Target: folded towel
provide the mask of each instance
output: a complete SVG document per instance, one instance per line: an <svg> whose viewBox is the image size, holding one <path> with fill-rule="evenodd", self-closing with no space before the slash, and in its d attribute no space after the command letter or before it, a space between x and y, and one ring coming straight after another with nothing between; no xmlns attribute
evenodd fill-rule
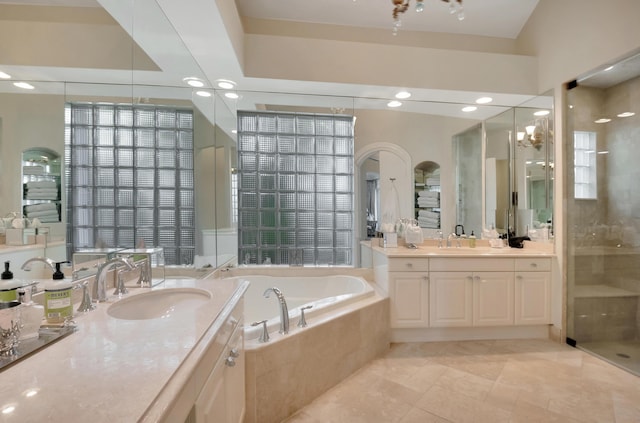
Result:
<svg viewBox="0 0 640 423"><path fill-rule="evenodd" d="M418 217L439 219L440 217L440 213L426 210L419 210L418 215Z"/></svg>
<svg viewBox="0 0 640 423"><path fill-rule="evenodd" d="M41 223L51 223L60 222L60 220L59 216L55 215L57 216L45 217L41 217L37 219L39 219Z"/></svg>
<svg viewBox="0 0 640 423"><path fill-rule="evenodd" d="M423 200L425 201L418 200L417 203L419 207L431 207L433 208L440 207L440 204L439 200L432 199L430 200Z"/></svg>
<svg viewBox="0 0 640 423"><path fill-rule="evenodd" d="M44 180L46 181L31 181L26 183L27 187L27 189L36 188L53 188L57 189L57 183L54 181L48 180Z"/></svg>
<svg viewBox="0 0 640 423"><path fill-rule="evenodd" d="M49 210L53 210L57 211L57 207L55 203L39 203L41 204L37 204L29 205L25 206L25 211L28 212L33 212Z"/></svg>
<svg viewBox="0 0 640 423"><path fill-rule="evenodd" d="M426 184L429 185L440 185L440 179L439 177L435 178L436 177L426 178Z"/></svg>
<svg viewBox="0 0 640 423"><path fill-rule="evenodd" d="M58 211L56 210L42 210L44 211L27 212L27 217L29 218L54 216L58 216Z"/></svg>
<svg viewBox="0 0 640 423"><path fill-rule="evenodd" d="M438 198L440 197L440 193L436 191L429 191L421 190L423 191L419 191L418 194L420 198Z"/></svg>

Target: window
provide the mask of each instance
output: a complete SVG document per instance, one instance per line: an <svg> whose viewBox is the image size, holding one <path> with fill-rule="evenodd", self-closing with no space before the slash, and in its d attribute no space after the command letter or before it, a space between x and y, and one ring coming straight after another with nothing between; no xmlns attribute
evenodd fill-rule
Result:
<svg viewBox="0 0 640 423"><path fill-rule="evenodd" d="M166 264L192 264L195 250L195 233L193 135L193 114L191 110L157 106L135 106L123 104L110 104L68 103L65 109L65 150L67 206L67 247L71 253L80 248L91 248L99 246L132 248L143 242L146 246L163 247Z"/></svg>
<svg viewBox="0 0 640 423"><path fill-rule="evenodd" d="M574 197L577 199L597 199L596 147L596 132L576 131L574 133Z"/></svg>
<svg viewBox="0 0 640 423"><path fill-rule="evenodd" d="M238 112L238 204L239 260L244 263L259 263L288 264L290 251L302 250L304 264L327 265L352 265L353 207L353 117L341 115L323 115L258 112Z"/></svg>

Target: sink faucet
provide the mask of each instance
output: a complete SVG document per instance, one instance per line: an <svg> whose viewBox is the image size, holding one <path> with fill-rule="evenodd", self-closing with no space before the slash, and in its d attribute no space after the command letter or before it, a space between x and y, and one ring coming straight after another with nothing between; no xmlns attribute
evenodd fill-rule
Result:
<svg viewBox="0 0 640 423"><path fill-rule="evenodd" d="M448 236L447 241L447 248L453 247L452 242L454 239L456 242L456 248L460 248L461 247L461 243L460 238L456 233L452 233Z"/></svg>
<svg viewBox="0 0 640 423"><path fill-rule="evenodd" d="M41 262L46 264L51 270L53 273L56 270L55 263L52 259L44 257L34 257L29 259L24 262L21 268L23 270L30 271L31 269L31 263L36 262Z"/></svg>
<svg viewBox="0 0 640 423"><path fill-rule="evenodd" d="M116 257L107 261L98 268L93 285L92 294L93 301L98 302L103 302L107 300L106 287L106 275L111 267L122 265L133 271L134 267L128 259L121 257Z"/></svg>
<svg viewBox="0 0 640 423"><path fill-rule="evenodd" d="M276 287L274 287L265 289L263 296L268 299L271 291L278 297L280 308L280 328L279 333L283 334L287 334L289 330L289 321L288 308L284 296L280 290Z"/></svg>

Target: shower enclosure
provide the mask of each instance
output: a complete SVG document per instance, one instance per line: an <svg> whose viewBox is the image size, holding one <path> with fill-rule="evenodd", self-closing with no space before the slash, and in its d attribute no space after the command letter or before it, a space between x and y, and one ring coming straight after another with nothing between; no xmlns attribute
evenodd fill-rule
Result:
<svg viewBox="0 0 640 423"><path fill-rule="evenodd" d="M567 248L567 342L613 363L640 376L640 186L640 167L638 163L640 150L640 54L623 60L610 69L601 70L567 84L565 113L567 128L565 145Z"/></svg>

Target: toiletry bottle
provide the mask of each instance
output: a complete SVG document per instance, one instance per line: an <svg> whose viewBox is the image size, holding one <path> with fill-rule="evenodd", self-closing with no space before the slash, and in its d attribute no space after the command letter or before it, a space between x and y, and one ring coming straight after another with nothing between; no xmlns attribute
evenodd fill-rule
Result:
<svg viewBox="0 0 640 423"><path fill-rule="evenodd" d="M20 340L35 338L39 337L39 330L44 314L44 306L36 304L32 302L29 294L31 287L27 287L27 289L21 287L18 292L19 300L22 304L21 318L22 322L22 327L20 335Z"/></svg>
<svg viewBox="0 0 640 423"><path fill-rule="evenodd" d="M17 294L17 285L13 279L13 274L10 270L10 261L4 261L4 267L5 269L0 276L1 280L0 289L0 301L5 302L15 301L18 299Z"/></svg>
<svg viewBox="0 0 640 423"><path fill-rule="evenodd" d="M475 248L476 246L476 238L474 234L474 231L472 230L471 234L469 237L469 247L471 248Z"/></svg>
<svg viewBox="0 0 640 423"><path fill-rule="evenodd" d="M72 284L64 279L64 275L60 269L61 264L67 262L57 262L55 265L55 271L53 274L52 280L45 285L45 317L48 323L63 323L67 320L71 319L73 315L72 292Z"/></svg>

